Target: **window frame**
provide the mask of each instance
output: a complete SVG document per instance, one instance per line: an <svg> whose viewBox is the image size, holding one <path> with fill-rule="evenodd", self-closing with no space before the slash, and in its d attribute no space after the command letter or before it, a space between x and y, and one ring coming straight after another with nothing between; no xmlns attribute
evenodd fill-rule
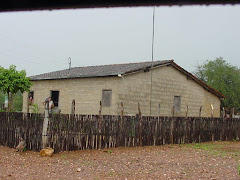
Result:
<svg viewBox="0 0 240 180"><path fill-rule="evenodd" d="M174 103L173 101L174 105L174 111L177 112L181 112L181 96L178 95L179 96L175 95L177 96L174 96ZM178 105L177 107L175 106ZM178 100L178 98L179 98L179 99Z"/></svg>
<svg viewBox="0 0 240 180"><path fill-rule="evenodd" d="M111 107L112 105L112 89L102 89L102 107ZM104 100L105 93L104 92L106 91L111 92L109 98L109 102L105 102L108 100ZM105 98L107 98L106 96Z"/></svg>
<svg viewBox="0 0 240 180"><path fill-rule="evenodd" d="M32 105L34 101L34 91L29 91L28 94L28 101L29 105ZM30 97L32 97L32 100L30 102Z"/></svg>

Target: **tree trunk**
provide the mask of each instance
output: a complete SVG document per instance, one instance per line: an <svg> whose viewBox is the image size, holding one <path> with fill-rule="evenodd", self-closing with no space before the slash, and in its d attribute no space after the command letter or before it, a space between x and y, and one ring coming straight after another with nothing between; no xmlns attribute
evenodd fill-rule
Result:
<svg viewBox="0 0 240 180"><path fill-rule="evenodd" d="M8 101L7 112L10 112L10 94L11 93L7 92Z"/></svg>
<svg viewBox="0 0 240 180"><path fill-rule="evenodd" d="M13 101L13 97L11 93L9 92L7 92L8 100L8 106L7 111L10 112L11 112L12 108Z"/></svg>

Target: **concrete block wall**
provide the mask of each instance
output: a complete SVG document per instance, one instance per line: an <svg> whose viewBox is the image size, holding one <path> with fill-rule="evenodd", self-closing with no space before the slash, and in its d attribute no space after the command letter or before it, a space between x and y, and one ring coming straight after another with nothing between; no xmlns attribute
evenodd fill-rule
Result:
<svg viewBox="0 0 240 180"><path fill-rule="evenodd" d="M186 116L187 105L188 107L188 116L199 116L199 110L202 105L202 116L207 117L211 116L211 104L213 104L215 109L214 112L214 117L219 117L220 113L220 101L218 97L207 91L201 86L191 79L187 78L187 76L182 73L171 66L163 66L165 67L155 68L152 72L153 81L152 86L151 115L158 115L158 104L160 104L160 116L168 116L172 114L173 105L174 101L174 96L181 96L181 112L175 112L175 116ZM125 76L119 88L119 100L124 103L125 111L125 115L133 115L137 113L137 103L140 103L141 109L143 115L150 115L150 103L151 75L151 71L147 72L141 72Z"/></svg>
<svg viewBox="0 0 240 180"><path fill-rule="evenodd" d="M98 114L99 110L99 103L102 99L102 89L112 89L112 96L111 107L102 107L102 113L105 114L113 115L117 113L117 104L116 102L118 97L117 94L119 77L101 77L97 78L84 78L72 79L52 80L48 80L34 81L30 91L34 91L34 104L38 105L42 113L44 109L42 102L44 102L46 98L50 96L50 91L53 90L59 91L59 109L61 109L61 113L66 113L66 114L71 112L71 108L72 100L75 99L76 105L75 112L79 114ZM24 93L23 111L26 112L27 108L27 93Z"/></svg>
<svg viewBox="0 0 240 180"><path fill-rule="evenodd" d="M207 91L201 86L191 79L171 66L162 66L164 67L155 68L151 71L145 72L142 71L124 76L124 78L116 77L80 78L73 79L33 81L33 85L30 90L34 92L34 103L37 104L42 112L44 107L42 104L46 98L50 96L50 91L55 90L59 91L59 107L62 113L70 113L72 100L75 99L76 103L76 113L81 114L98 114L99 110L99 103L102 99L102 89L112 89L112 98L111 107L102 107L102 114L116 115L120 115L120 103L123 102L125 115L136 115L138 112L138 108L137 104L140 103L141 111L143 115L150 115L150 100L151 78L151 72L153 77L152 90L151 107L152 111L151 115L158 115L158 104L160 104L160 116L168 116L172 115L172 111L174 100L174 96L181 96L181 108L180 112L175 112L175 116L185 116L187 107L188 105L188 116L199 116L199 110L202 105L202 116L207 117L211 116L211 103L214 107L214 117L219 117L220 113L220 101L218 97ZM27 93L24 93L23 110L25 113L27 109Z"/></svg>

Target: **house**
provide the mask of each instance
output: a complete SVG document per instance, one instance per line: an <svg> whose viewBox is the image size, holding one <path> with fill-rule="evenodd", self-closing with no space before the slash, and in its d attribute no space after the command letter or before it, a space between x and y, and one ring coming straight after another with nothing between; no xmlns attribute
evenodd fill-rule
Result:
<svg viewBox="0 0 240 180"><path fill-rule="evenodd" d="M64 70L42 74L30 77L33 84L29 93L24 93L23 98L23 111L27 112L27 104L29 97L33 97L33 103L38 105L40 112L44 112L42 103L47 97L51 96L54 102L54 110L61 109L61 113L71 113L72 100L75 100L77 114L98 114L99 108L99 102L102 101L102 114L117 115L121 112L120 104L123 102L125 115L135 115L138 111L137 104L140 103L141 111L143 115L154 115L171 116L174 108L174 116L185 116L188 110L188 116L197 117L201 108L201 116L210 117L212 112L214 117L220 117L220 100L225 97L220 93L203 82L179 66L172 60L166 60L162 61L144 62L135 63L80 67L76 67Z"/></svg>

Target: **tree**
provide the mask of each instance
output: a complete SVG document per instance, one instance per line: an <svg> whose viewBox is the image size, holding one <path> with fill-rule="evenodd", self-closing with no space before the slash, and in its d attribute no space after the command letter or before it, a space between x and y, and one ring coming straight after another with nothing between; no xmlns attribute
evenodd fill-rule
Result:
<svg viewBox="0 0 240 180"><path fill-rule="evenodd" d="M221 93L227 97L221 102L222 107L232 107L239 109L240 107L240 72L239 68L228 63L221 57L218 58L215 59L217 60L206 61L201 65L197 65L196 67L197 69L195 73L194 73L196 77L197 77L203 81L208 85L217 90Z"/></svg>
<svg viewBox="0 0 240 180"><path fill-rule="evenodd" d="M18 111L22 111L23 101L23 97L21 92L19 90L13 97L13 104L14 110Z"/></svg>
<svg viewBox="0 0 240 180"><path fill-rule="evenodd" d="M32 83L30 82L29 78L26 77L26 73L25 70L19 71L16 70L16 66L15 65L11 65L8 70L2 67L0 67L0 91L1 91L6 94L7 94L9 104L8 107L8 111L12 110L11 109L12 103L12 96L18 92L18 91L22 93L29 90Z"/></svg>
<svg viewBox="0 0 240 180"><path fill-rule="evenodd" d="M5 98L4 93L0 92L0 107L1 109L4 103Z"/></svg>

